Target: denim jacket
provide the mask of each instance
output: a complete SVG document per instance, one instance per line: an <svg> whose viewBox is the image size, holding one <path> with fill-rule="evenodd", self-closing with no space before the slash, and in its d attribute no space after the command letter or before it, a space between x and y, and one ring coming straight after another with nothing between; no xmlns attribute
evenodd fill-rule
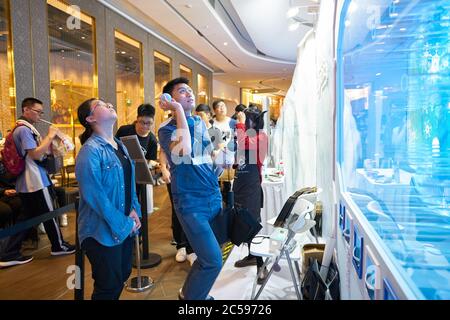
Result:
<svg viewBox="0 0 450 320"><path fill-rule="evenodd" d="M122 243L131 233L133 226L133 219L125 213L125 197L123 168L112 146L100 136L94 133L85 143L77 155L75 172L79 184L80 194L78 225L78 232L80 244L85 238L92 237L103 245L111 247ZM132 168L131 197L131 208L141 217L140 205L137 198L136 192L134 162L130 159ZM119 140L115 139L118 145L129 158L128 150Z"/></svg>

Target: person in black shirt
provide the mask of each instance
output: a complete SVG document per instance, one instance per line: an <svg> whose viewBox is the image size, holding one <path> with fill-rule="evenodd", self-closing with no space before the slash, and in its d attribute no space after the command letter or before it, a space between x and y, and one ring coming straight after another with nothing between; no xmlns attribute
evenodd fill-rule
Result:
<svg viewBox="0 0 450 320"><path fill-rule="evenodd" d="M157 155L157 141L155 135L151 131L154 123L155 109L151 104L143 104L138 107L137 114L137 119L133 124L121 126L118 130L116 134L116 138L132 135L137 135L140 144L145 151L145 157L150 163L152 167L156 165Z"/></svg>

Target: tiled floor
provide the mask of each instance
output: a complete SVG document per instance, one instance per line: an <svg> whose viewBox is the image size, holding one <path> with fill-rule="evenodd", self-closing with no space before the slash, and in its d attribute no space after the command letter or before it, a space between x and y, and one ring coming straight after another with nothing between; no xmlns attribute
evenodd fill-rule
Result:
<svg viewBox="0 0 450 320"><path fill-rule="evenodd" d="M75 262L75 256L51 257L48 238L43 234L37 250L27 250L23 253L33 253L34 260L28 264L0 270L0 300L9 299L39 299L52 300L56 299L71 300L74 296L74 291L68 288L67 283L70 279L71 274L66 272ZM149 217L149 225L150 251L160 254L162 258L162 263L156 267L142 270L142 275L151 277L154 281L154 286L148 291L141 293L131 293L124 290L120 299L147 300L167 300L177 299L178 290L182 285L190 268L188 261L179 264L175 260L176 248L170 244L172 238L171 221L171 208L165 184L154 188L154 206L160 209ZM62 229L65 239L74 244L75 238L75 213L69 213L69 226ZM86 258L85 289L85 298L89 299L92 292L93 284L89 262ZM136 275L137 271L133 269L132 277Z"/></svg>

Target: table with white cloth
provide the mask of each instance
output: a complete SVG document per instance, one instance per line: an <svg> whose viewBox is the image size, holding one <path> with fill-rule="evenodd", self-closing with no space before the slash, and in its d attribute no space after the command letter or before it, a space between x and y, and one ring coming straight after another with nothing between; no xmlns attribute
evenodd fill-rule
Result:
<svg viewBox="0 0 450 320"><path fill-rule="evenodd" d="M263 208L261 210L261 217L263 229L260 232L260 234L271 234L273 230L273 226L267 223L268 220L274 217L278 216L286 200L284 189L285 180L284 176L278 177L268 175L263 177L263 181L261 185L263 190L264 198Z"/></svg>

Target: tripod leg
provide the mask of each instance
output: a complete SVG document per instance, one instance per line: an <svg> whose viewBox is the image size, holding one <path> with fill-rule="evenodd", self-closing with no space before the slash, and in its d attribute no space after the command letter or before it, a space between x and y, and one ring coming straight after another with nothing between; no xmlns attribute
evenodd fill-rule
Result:
<svg viewBox="0 0 450 320"><path fill-rule="evenodd" d="M264 288L267 283L273 272L274 265L278 263L281 258L281 254L277 256L269 271L267 278L265 279L263 283L259 289L257 294L254 299L255 300L257 300L262 292ZM261 267L261 272L263 272L264 268L264 264L262 268Z"/></svg>
<svg viewBox="0 0 450 320"><path fill-rule="evenodd" d="M288 264L291 275L294 285L294 286L298 300L302 300L302 297L298 287L296 278L293 267L292 266L292 261L289 255L289 253L288 251L284 251L285 256L288 261Z"/></svg>

